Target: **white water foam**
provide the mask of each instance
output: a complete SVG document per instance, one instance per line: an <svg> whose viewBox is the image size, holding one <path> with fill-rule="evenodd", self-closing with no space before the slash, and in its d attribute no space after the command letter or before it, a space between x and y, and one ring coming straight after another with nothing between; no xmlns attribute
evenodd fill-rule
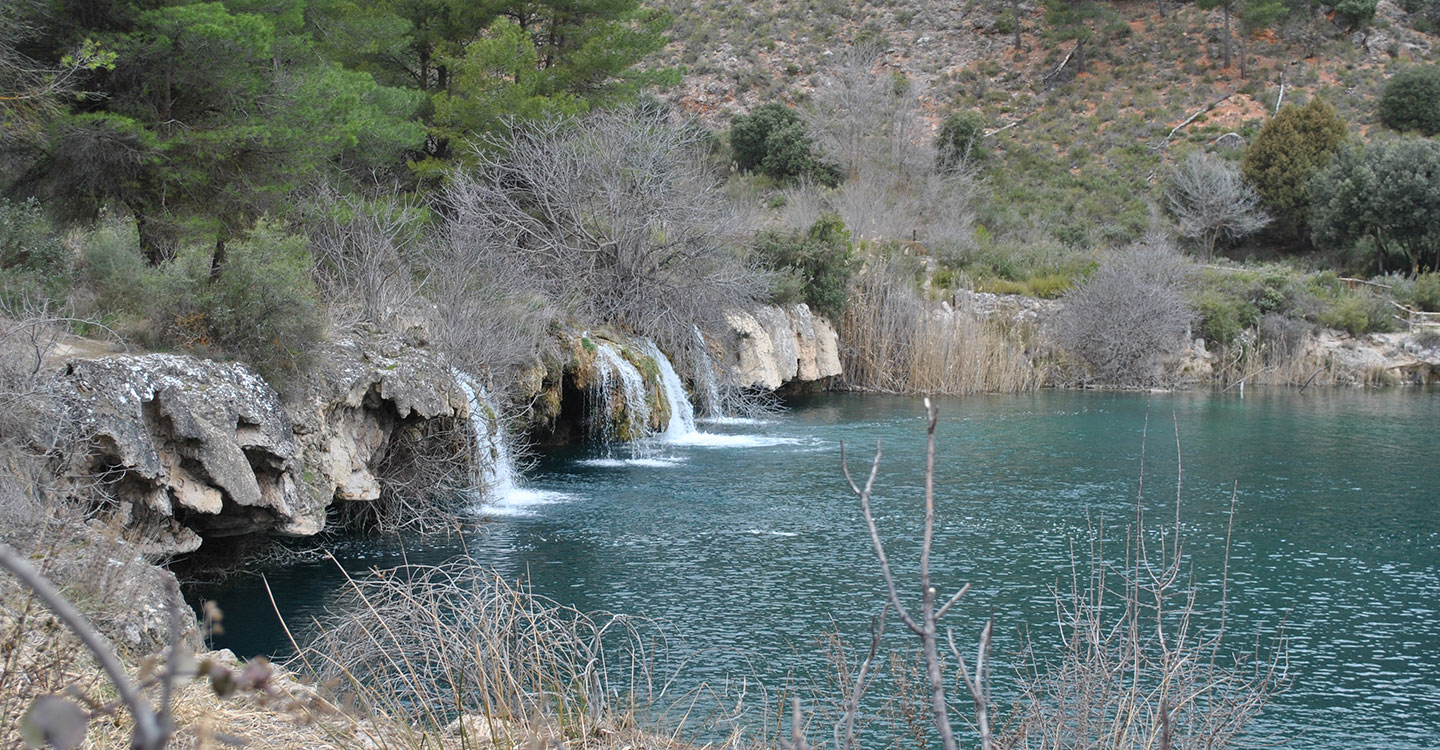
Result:
<svg viewBox="0 0 1440 750"><path fill-rule="evenodd" d="M703 417L696 420L701 423L728 426L752 426L774 424L777 420L748 417L735 417L718 416L714 417Z"/></svg>
<svg viewBox="0 0 1440 750"><path fill-rule="evenodd" d="M571 498L564 493L524 488L518 480L513 455L497 410L484 387L464 372L452 368L452 374L466 395L469 406L469 423L477 452L476 463L480 470L480 478L484 494L473 510L491 515L525 515L531 507L559 502Z"/></svg>
<svg viewBox="0 0 1440 750"><path fill-rule="evenodd" d="M786 538L799 536L799 533L757 529L749 529L748 533L759 536L767 536L784 537Z"/></svg>
<svg viewBox="0 0 1440 750"><path fill-rule="evenodd" d="M672 445L719 448L765 447L803 444L806 440L799 438L755 435L751 434L728 434L696 432L671 441Z"/></svg>
<svg viewBox="0 0 1440 750"><path fill-rule="evenodd" d="M652 341L644 340L643 344L648 354L655 360L661 376L661 383L670 412L670 418L665 430L659 437L666 442L677 442L696 433L694 408L689 399L682 382L669 359L665 355Z"/></svg>
<svg viewBox="0 0 1440 750"><path fill-rule="evenodd" d="M625 459L617 458L601 458L581 460L576 462L578 465L591 467L604 468L639 467L654 468L666 468L676 466L684 462L685 458L660 458L638 457Z"/></svg>
<svg viewBox="0 0 1440 750"><path fill-rule="evenodd" d="M715 373L715 365L712 359L703 334L698 326L691 326L698 345L694 358L694 370L697 376L697 388L704 396L705 418L723 418L718 382Z"/></svg>
<svg viewBox="0 0 1440 750"><path fill-rule="evenodd" d="M602 397L605 402L602 407L601 424L609 425L608 411L617 385L625 403L629 431L632 438L648 433L649 414L643 377L637 368L622 356L611 343L596 340L597 360L603 364L600 368ZM606 434L601 437L609 443L611 435Z"/></svg>

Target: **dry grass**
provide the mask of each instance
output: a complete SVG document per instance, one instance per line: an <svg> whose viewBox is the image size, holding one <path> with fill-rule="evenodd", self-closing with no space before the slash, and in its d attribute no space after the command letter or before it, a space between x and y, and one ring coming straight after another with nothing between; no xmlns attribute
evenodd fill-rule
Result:
<svg viewBox="0 0 1440 750"><path fill-rule="evenodd" d="M923 298L905 267L909 258L900 257L872 262L859 277L841 324L842 354L847 388L888 392L957 395L990 392L1022 392L1040 387L1044 377L1027 356L1025 341L1034 332L986 320L966 308L951 310Z"/></svg>
<svg viewBox="0 0 1440 750"><path fill-rule="evenodd" d="M667 683L655 673L668 651L665 637L644 621L619 615L585 614L509 584L494 573L467 559L439 566L406 565L349 579L348 600L336 606L337 618L318 625L318 634L291 665L314 679L357 715L395 717L372 741L381 746L463 748L533 746L536 741L569 747L688 747L677 729L668 733L649 730L649 726L694 724L684 697L667 695Z"/></svg>

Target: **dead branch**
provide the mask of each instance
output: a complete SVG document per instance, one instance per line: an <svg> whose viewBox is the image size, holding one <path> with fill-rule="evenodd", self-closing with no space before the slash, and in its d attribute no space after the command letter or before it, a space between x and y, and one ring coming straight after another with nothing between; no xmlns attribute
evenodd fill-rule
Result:
<svg viewBox="0 0 1440 750"><path fill-rule="evenodd" d="M1168 144L1175 134L1199 117L1233 96L1239 90L1236 89L1210 102L1187 118L1171 130L1164 140L1162 147Z"/></svg>

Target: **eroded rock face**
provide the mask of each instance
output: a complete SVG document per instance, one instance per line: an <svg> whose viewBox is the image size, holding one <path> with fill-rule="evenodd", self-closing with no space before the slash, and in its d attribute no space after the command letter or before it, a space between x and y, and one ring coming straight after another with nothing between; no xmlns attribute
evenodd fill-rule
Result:
<svg viewBox="0 0 1440 750"><path fill-rule="evenodd" d="M71 362L65 377L72 389L71 408L93 440L69 459L71 480L105 483L119 502L123 522L146 528L157 541L146 551L158 555L195 550L204 538L262 532L296 536L314 535L324 528L327 510L334 501L373 501L381 495L375 472L395 430L420 420L464 418L469 408L448 367L424 350L406 347L371 347L345 342L316 358L322 363L287 405L268 384L246 366L171 354L117 355Z"/></svg>
<svg viewBox="0 0 1440 750"><path fill-rule="evenodd" d="M842 370L838 354L838 337L832 325L823 318L812 313L806 304L784 306L765 306L752 311L738 311L727 314L731 329L724 339L725 365L734 381L740 387L774 390L793 382L816 382L840 375Z"/></svg>

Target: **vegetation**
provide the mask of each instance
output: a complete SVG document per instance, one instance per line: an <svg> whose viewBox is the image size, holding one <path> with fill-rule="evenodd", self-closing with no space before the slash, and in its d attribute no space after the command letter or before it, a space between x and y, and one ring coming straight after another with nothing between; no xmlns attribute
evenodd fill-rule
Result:
<svg viewBox="0 0 1440 750"><path fill-rule="evenodd" d="M816 221L803 236L772 231L757 236L753 251L760 263L776 272L775 283L771 293L771 300L780 303L806 303L815 311L832 319L839 319L849 301L851 280L853 274L852 249L848 232L840 218L834 214L826 214Z"/></svg>
<svg viewBox="0 0 1440 750"><path fill-rule="evenodd" d="M1387 83L1379 101L1379 115L1382 122L1388 127L1401 132L1417 132L1425 136L1433 136L1440 132L1440 65L1408 67L1395 74Z"/></svg>
<svg viewBox="0 0 1440 750"><path fill-rule="evenodd" d="M1180 354L1194 314L1185 293L1192 267L1163 238L1150 238L1106 259L1091 276L1065 296L1066 305L1057 323L1058 338L1064 349L1074 354L1087 369L1089 375L1104 383L1137 386L1162 384L1166 376L1165 359Z"/></svg>
<svg viewBox="0 0 1440 750"><path fill-rule="evenodd" d="M798 114L781 104L771 103L758 108L752 113L735 118L730 131L731 152L737 167L743 170L757 172L781 182L810 178L823 183L833 183L835 179L833 168L824 163L816 154L812 139Z"/></svg>
<svg viewBox="0 0 1440 750"><path fill-rule="evenodd" d="M1213 156L1198 151L1193 153L1172 172L1167 197L1170 210L1176 218L1180 235L1199 241L1204 260L1212 259L1218 241L1234 242L1253 234L1269 222L1269 218L1258 206L1259 199L1254 190L1243 182L1237 169Z"/></svg>
<svg viewBox="0 0 1440 750"><path fill-rule="evenodd" d="M1414 276L1425 266L1432 270L1440 267L1440 227L1433 218L1440 214L1440 143L1429 139L1407 138L1373 143L1365 147L1345 149L1311 184L1316 241L1324 246L1345 249L1363 239L1370 242L1366 253L1382 274L1393 258L1404 258L1405 268Z"/></svg>
<svg viewBox="0 0 1440 750"><path fill-rule="evenodd" d="M1296 231L1304 225L1310 204L1309 183L1311 177L1324 168L1333 154L1339 150L1346 137L1347 127L1330 104L1318 98L1302 106L1288 105L1268 121L1245 152L1242 168L1243 176L1255 189L1266 207L1281 226Z"/></svg>
<svg viewBox="0 0 1440 750"><path fill-rule="evenodd" d="M939 167L941 171L950 172L967 168L983 160L985 156L982 143L985 134L983 116L972 110L951 113L945 118L936 137L936 148Z"/></svg>

